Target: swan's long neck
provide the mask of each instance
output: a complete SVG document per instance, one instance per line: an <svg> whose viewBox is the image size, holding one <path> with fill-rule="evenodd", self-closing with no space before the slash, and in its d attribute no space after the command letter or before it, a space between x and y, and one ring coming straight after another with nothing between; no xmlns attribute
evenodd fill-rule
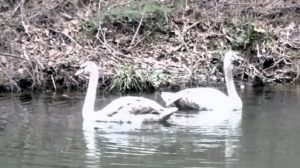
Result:
<svg viewBox="0 0 300 168"><path fill-rule="evenodd" d="M242 101L240 97L239 97L235 87L232 72L232 65L231 58L233 53L229 51L225 54L224 63L224 69L226 85L229 99L229 103L230 103L232 108L235 109L241 109L243 105L242 106Z"/></svg>
<svg viewBox="0 0 300 168"><path fill-rule="evenodd" d="M232 72L232 67L231 62L224 62L224 68L225 78L226 86L228 94L229 97L232 98L239 98L239 97L234 84Z"/></svg>
<svg viewBox="0 0 300 168"><path fill-rule="evenodd" d="M90 73L88 87L84 103L82 113L84 119L88 119L87 118L92 116L93 115L95 111L94 110L96 96L98 80L99 76L98 71L96 72L97 71Z"/></svg>

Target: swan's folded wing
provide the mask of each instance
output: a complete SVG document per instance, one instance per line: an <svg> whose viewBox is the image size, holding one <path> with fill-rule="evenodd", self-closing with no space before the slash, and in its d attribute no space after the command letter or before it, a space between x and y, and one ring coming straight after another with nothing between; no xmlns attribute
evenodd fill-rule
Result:
<svg viewBox="0 0 300 168"><path fill-rule="evenodd" d="M149 106L143 106L143 107L132 109L133 110L129 112L134 115L136 117L143 120L145 122L149 122L156 121L163 122L169 119L171 115L175 113L178 109L175 107L170 108L166 108L160 107L162 108L157 108Z"/></svg>
<svg viewBox="0 0 300 168"><path fill-rule="evenodd" d="M136 115L145 115L150 114L159 115L160 113L156 110L154 108L145 106L143 107L139 106L141 107L135 107L130 110L129 109L129 113ZM163 111L163 109L160 110Z"/></svg>

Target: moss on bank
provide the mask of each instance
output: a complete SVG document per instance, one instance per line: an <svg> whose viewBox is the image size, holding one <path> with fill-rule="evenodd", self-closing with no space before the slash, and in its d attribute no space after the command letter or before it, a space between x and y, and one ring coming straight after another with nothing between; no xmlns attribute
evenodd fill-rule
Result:
<svg viewBox="0 0 300 168"><path fill-rule="evenodd" d="M298 1L289 1L279 0L274 3L270 0L258 3L250 0L208 1L154 0L114 0L97 2L80 0L74 1L57 0L41 1L27 0L29 1L0 1L0 91L6 91L72 89L80 88L86 86L86 80L77 78L73 75L78 66L87 59L97 62L101 67L100 87L106 88L113 87L114 81L122 79L116 75L125 72L124 65L135 65L136 71L140 71L143 76L141 82L147 83L138 88L154 89L163 86L192 86L207 85L223 82L222 59L225 51L229 49L237 50L244 55L246 61L238 66L235 72L236 79L242 81L252 81L258 78L267 83L294 83L299 75L299 69L297 63L300 47L299 40L300 5Z"/></svg>

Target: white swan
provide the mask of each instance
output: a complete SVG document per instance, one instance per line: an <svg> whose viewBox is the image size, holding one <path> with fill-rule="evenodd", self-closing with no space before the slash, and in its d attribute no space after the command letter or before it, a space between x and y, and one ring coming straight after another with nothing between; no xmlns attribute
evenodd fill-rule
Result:
<svg viewBox="0 0 300 168"><path fill-rule="evenodd" d="M239 58L234 51L229 51L225 54L224 61L224 69L225 79L228 96L220 91L216 89L212 88L193 88L185 89L175 93L169 92L162 92L161 95L162 98L165 102L167 106L171 105L173 103L180 109L189 109L204 110L227 109L234 110L238 110L242 109L243 104L241 99L238 95L233 81L232 68L232 61Z"/></svg>
<svg viewBox="0 0 300 168"><path fill-rule="evenodd" d="M75 75L83 74L81 73L89 74L89 80L88 87L83 107L82 111L82 115L84 120L104 121L115 122L129 122L127 123L136 122L140 123L145 122L161 122L167 120L177 109L176 107L166 108L162 106L153 100L141 97L127 96L115 99L101 110L96 112L94 110L95 101L98 81L99 75L98 70L98 66L93 62L88 61L80 66L80 70L75 73Z"/></svg>

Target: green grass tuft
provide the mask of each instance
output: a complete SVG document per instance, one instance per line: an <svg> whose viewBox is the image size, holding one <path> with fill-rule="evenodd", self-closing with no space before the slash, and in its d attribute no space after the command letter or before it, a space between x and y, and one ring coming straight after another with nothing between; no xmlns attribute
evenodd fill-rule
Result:
<svg viewBox="0 0 300 168"><path fill-rule="evenodd" d="M162 30L162 31L167 29L168 21L168 16L173 10L173 9L155 1L149 0L135 0L128 4L116 6L100 12L96 17L88 21L83 22L80 29L89 34L96 34L98 30L99 26L108 23L119 23L126 26L124 27L135 27L133 30L135 31L136 26L137 26L143 16L143 26L152 31L158 30Z"/></svg>
<svg viewBox="0 0 300 168"><path fill-rule="evenodd" d="M109 91L116 90L121 91L119 92L137 91L141 91L148 90L150 86L149 85L147 82L147 81L142 72L135 67L131 65L125 65L125 66L121 68L122 69L116 71L116 73L113 78L110 86Z"/></svg>
<svg viewBox="0 0 300 168"><path fill-rule="evenodd" d="M138 92L147 91L147 92L152 91L156 89L167 82L167 79L165 75L161 70L145 71L143 71L132 65L125 65L125 66L116 71L116 73L113 77L111 84L110 83L109 91L116 90L121 92L138 91Z"/></svg>
<svg viewBox="0 0 300 168"><path fill-rule="evenodd" d="M134 1L129 4L125 6L118 6L111 9L105 12L104 12L103 16L106 16L112 18L112 19L117 20L124 22L131 22L136 21L134 22L139 22L143 14L145 15L145 18L155 18L158 20L156 21L165 22L167 21L167 15L173 10L164 5L154 1L150 0L143 0L141 1ZM100 17L103 18L105 17Z"/></svg>

